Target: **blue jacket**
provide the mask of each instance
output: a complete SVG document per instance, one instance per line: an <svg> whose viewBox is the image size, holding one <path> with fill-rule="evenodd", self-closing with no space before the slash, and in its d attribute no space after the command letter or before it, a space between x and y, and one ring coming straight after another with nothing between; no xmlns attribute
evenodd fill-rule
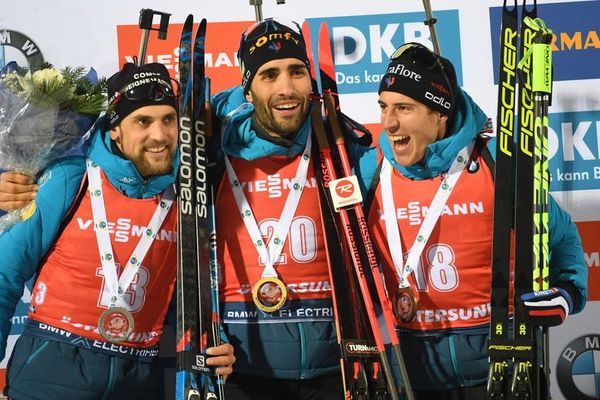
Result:
<svg viewBox="0 0 600 400"><path fill-rule="evenodd" d="M30 218L14 226L0 235L0 248L2 252L0 259L0 330L0 360L4 357L7 337L10 331L10 319L13 315L17 304L23 293L25 282L34 276L40 264L56 239L62 221L78 193L85 170L85 156L74 156L60 159L48 167L37 182L40 186L35 202L35 210ZM135 167L130 161L113 154L109 134L101 128L105 124L99 123L86 151L86 157L92 159L103 169L112 185L127 196L133 198L149 198L162 193L167 187L175 182L178 166L178 156L174 157L172 173L146 179L142 178Z"/></svg>
<svg viewBox="0 0 600 400"><path fill-rule="evenodd" d="M487 359L487 342L489 327L485 325L480 327L450 331L440 331L428 333L405 331L399 333L404 356L413 388L425 390L440 390L456 388L462 386L475 386L485 384L489 366ZM382 133L379 140L380 148L383 155L398 171L408 178L419 180L438 176L448 170L457 153L468 143L475 139L486 123L487 117L472 99L464 91L459 90L458 102L453 129L445 138L429 145L424 160L412 166L406 167L401 166L394 161L393 152L386 135ZM550 197L549 201L550 259L550 285L569 282L579 291L579 301L572 313L582 311L587 297L587 267L585 263L580 237L568 214ZM377 153L374 148L362 153L357 169L357 175L363 177L364 187L368 188L377 164ZM495 157L495 139L491 139L488 144L491 154Z"/></svg>
<svg viewBox="0 0 600 400"><path fill-rule="evenodd" d="M339 348L337 344L334 322L292 322L288 323L258 324L226 324L224 329L229 341L235 348L236 359L235 372L287 379L300 379L311 378L339 371ZM236 157L248 160L274 155L296 156L304 150L307 138L311 131L310 118L303 124L295 136L294 141L289 148L276 145L257 136L252 126L253 104L246 103L240 86L214 95L212 101L217 118L222 121L229 115L228 122L221 130L223 149L231 157Z"/></svg>

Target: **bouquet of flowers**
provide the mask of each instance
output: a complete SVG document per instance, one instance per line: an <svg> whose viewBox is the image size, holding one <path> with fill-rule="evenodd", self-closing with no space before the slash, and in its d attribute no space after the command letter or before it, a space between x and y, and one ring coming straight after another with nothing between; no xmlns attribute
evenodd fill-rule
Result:
<svg viewBox="0 0 600 400"><path fill-rule="evenodd" d="M17 171L34 177L46 166L81 142L98 117L106 108L105 79L92 83L84 73L84 67L57 69L48 64L33 73L17 67L10 72L0 74L0 169ZM13 211L0 218L0 233L21 219L23 209Z"/></svg>

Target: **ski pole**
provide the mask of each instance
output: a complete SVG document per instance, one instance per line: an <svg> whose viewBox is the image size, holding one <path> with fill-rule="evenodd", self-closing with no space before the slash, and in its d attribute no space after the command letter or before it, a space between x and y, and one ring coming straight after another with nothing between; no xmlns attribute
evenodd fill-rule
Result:
<svg viewBox="0 0 600 400"><path fill-rule="evenodd" d="M429 28L435 53L441 56L441 51L435 26L437 19L433 17L430 2L429 0L423 0L424 10L425 8L426 19L423 23L429 27Z"/></svg>
<svg viewBox="0 0 600 400"><path fill-rule="evenodd" d="M356 274L359 286L365 305L366 312L372 329L374 339L384 373L386 377L390 399L395 400L399 399L394 383L393 375L391 369L385 350L385 346L382 334L378 324L375 308L367 283L364 271L357 240L353 231L347 208L339 208L339 217L348 248ZM318 140L321 153L324 158L324 162L329 176L335 181L338 177L333 162L326 136L325 129L320 111L320 104L317 104L314 109L312 121L314 130ZM364 371L364 369L358 369L357 371Z"/></svg>
<svg viewBox="0 0 600 400"><path fill-rule="evenodd" d="M371 319L371 309L373 302L364 272L361 254L355 254L354 250L357 246L357 237L359 238L366 265L371 273L377 292L377 296L381 307L386 330L388 333L393 355L397 362L404 385L405 396L409 400L413 400L413 395L404 361L401 353L399 340L395 330L395 319L390 302L385 291L384 284L380 275L373 245L370 239L367 223L362 207L362 198L346 211L345 207L352 205L348 203L339 210L340 218L344 219L347 212L352 209L355 220L356 229L358 233L355 237L352 231L352 224L343 220L341 225L346 227L351 235L346 234L346 239L355 269L359 287L365 301L367 314L371 322L376 344L381 334L381 330L376 319ZM344 136L338 120L339 102L333 57L327 24L322 22L319 33L319 68L323 93L323 100L326 110L326 115L333 134L341 166L340 175L348 180L356 177L352 174L345 146ZM382 358L383 374L389 377L388 384L394 382L394 377L389 375L389 363L386 358ZM391 395L397 395L394 388L389 388ZM357 182L355 188L359 191ZM335 175L331 175L335 180Z"/></svg>
<svg viewBox="0 0 600 400"><path fill-rule="evenodd" d="M256 21L259 22L263 20L262 11L262 0L249 0L249 5L254 6L255 14Z"/></svg>
<svg viewBox="0 0 600 400"><path fill-rule="evenodd" d="M263 20L262 6L262 0L249 0L249 5L254 6L255 12L255 17L257 22L259 22ZM285 4L285 0L276 0L276 4L278 5Z"/></svg>
<svg viewBox="0 0 600 400"><path fill-rule="evenodd" d="M137 65L139 66L143 64L145 59L150 30L154 30L158 31L158 39L162 40L166 40L169 20L171 14L153 10L151 9L140 9L139 26L142 32L139 51L137 59ZM153 28L153 22L155 14L160 16L159 28Z"/></svg>
<svg viewBox="0 0 600 400"><path fill-rule="evenodd" d="M551 102L552 84L552 52L551 48L552 32L541 18L525 18L523 22L535 31L533 44L524 57L531 56L532 64L532 89L534 100L534 154L533 233L533 248L534 260L533 277L533 291L547 290L549 286L549 251L548 204L549 182L548 159L548 108ZM534 373L538 374L539 392L545 399L549 392L549 338L548 329L537 327L536 339L542 341L537 347L542 346L541 356L537 351L536 356L541 358L541 364Z"/></svg>
<svg viewBox="0 0 600 400"><path fill-rule="evenodd" d="M357 218L363 246L367 257L367 265L371 271L373 280L375 285L385 323L390 337L391 346L403 380L405 394L406 400L414 400L414 396L409 379L403 356L400 349L400 343L395 331L395 319L393 315L392 307L387 295L385 287L379 272L379 267L375 255L375 251L368 232L366 218L361 204L355 204L353 208ZM325 91L323 95L324 104L327 112L327 118L330 124L342 167L342 176L347 178L353 175L351 166L347 154L345 140L339 123L334 101L333 94L329 91Z"/></svg>

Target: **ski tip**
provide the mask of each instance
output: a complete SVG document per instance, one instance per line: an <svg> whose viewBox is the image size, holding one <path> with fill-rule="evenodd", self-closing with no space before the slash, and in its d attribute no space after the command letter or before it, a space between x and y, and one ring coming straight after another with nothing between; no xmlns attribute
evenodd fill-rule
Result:
<svg viewBox="0 0 600 400"><path fill-rule="evenodd" d="M320 24L319 31L320 36L322 31L328 31L328 25L326 21L322 21Z"/></svg>

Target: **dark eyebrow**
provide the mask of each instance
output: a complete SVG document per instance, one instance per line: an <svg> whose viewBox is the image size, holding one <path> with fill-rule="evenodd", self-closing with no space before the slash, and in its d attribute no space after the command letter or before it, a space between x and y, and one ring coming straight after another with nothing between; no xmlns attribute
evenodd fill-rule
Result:
<svg viewBox="0 0 600 400"><path fill-rule="evenodd" d="M278 73L280 70L280 68L276 67L270 67L272 68L268 68L260 72L259 75L263 76L266 75L274 73Z"/></svg>
<svg viewBox="0 0 600 400"><path fill-rule="evenodd" d="M380 105L391 106L412 106L415 104L408 102L396 102L389 104L380 100L378 100L378 102Z"/></svg>
<svg viewBox="0 0 600 400"><path fill-rule="evenodd" d="M288 69L308 69L306 65L302 62L298 62L298 63L289 64Z"/></svg>

